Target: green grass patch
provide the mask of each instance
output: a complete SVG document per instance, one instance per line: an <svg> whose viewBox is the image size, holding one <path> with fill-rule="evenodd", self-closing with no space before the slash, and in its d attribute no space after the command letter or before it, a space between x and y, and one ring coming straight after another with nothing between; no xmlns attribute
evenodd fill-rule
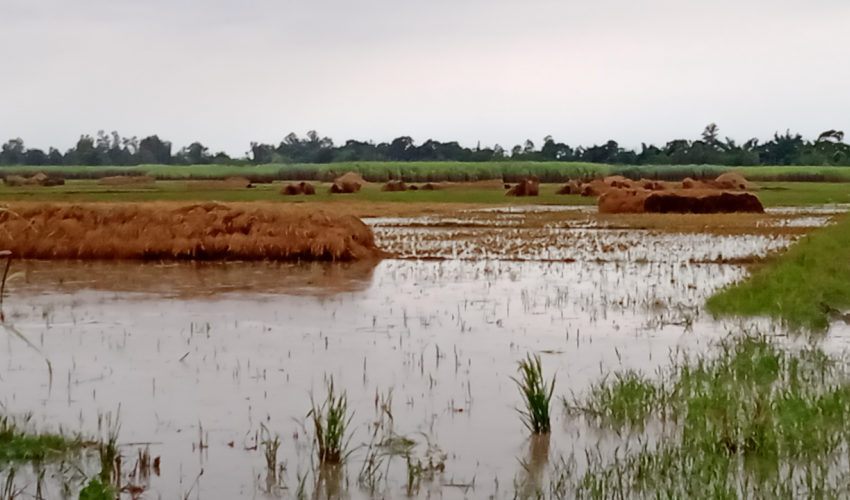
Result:
<svg viewBox="0 0 850 500"><path fill-rule="evenodd" d="M755 181L762 181L781 180L792 181L837 182L850 182L850 167L812 166L753 166L749 167L740 167L728 168L728 170L739 172L748 179Z"/></svg>
<svg viewBox="0 0 850 500"><path fill-rule="evenodd" d="M819 230L804 238L785 253L758 269L748 278L741 282L731 285L708 299L706 307L709 312L715 315L766 316L782 321L791 326L821 331L829 326L830 316L850 307L850 216L844 216L838 223Z"/></svg>
<svg viewBox="0 0 850 500"><path fill-rule="evenodd" d="M709 354L675 358L655 381L628 371L596 384L586 396L568 404L571 411L583 413L600 427L616 430L623 441L615 453L587 451L587 471L578 475L574 469L560 472L558 498L837 498L846 494L849 476L842 459L850 440L850 379L843 359L825 354L820 347L784 348L766 336L738 334L718 342ZM639 426L638 435L622 431ZM626 445L630 438L638 437L638 444Z"/></svg>
<svg viewBox="0 0 850 500"><path fill-rule="evenodd" d="M0 464L19 462L40 461L62 458L69 453L80 449L82 445L80 438L70 438L61 434L55 434L33 433L24 431L9 417L0 417Z"/></svg>
<svg viewBox="0 0 850 500"><path fill-rule="evenodd" d="M789 182L766 182L758 184L763 188L755 193L765 207L788 206L793 207L832 204L845 204L850 203L850 183Z"/></svg>

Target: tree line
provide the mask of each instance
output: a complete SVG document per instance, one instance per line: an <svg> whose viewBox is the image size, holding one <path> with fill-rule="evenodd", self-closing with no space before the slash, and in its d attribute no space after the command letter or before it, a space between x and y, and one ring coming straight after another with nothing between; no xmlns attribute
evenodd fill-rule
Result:
<svg viewBox="0 0 850 500"><path fill-rule="evenodd" d="M132 166L144 164L167 164L180 165L213 164L240 165L278 163L331 163L335 162L430 161L482 162L503 161L583 162L628 165L677 165L700 164L732 166L787 165L850 166L850 147L843 142L844 132L835 130L824 131L815 141L804 140L800 134L778 133L766 143L754 138L740 144L731 138L720 139L718 126L710 123L697 140L677 139L660 146L642 144L639 150L624 149L613 139L601 145L572 147L549 136L545 137L538 148L531 139L506 151L498 143L492 147L461 147L458 142L442 142L429 139L418 146L410 136L399 137L389 142L378 143L349 140L337 147L331 139L312 131L302 138L291 132L277 145L252 142L244 158L233 158L222 152L211 154L208 148L197 141L173 153L173 144L154 135L142 139L121 137L117 132L81 136L76 145L63 153L52 146L48 151L26 148L23 140L19 138L7 141L0 150L0 165L49 166Z"/></svg>

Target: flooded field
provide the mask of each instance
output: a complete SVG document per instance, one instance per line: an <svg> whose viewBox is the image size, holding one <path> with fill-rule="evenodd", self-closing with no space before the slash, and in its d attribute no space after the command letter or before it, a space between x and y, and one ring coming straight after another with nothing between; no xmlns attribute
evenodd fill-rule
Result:
<svg viewBox="0 0 850 500"><path fill-rule="evenodd" d="M402 258L452 260L583 261L607 262L726 263L758 260L769 253L784 249L811 228L827 224L843 207L816 210L784 209L774 210L766 215L704 216L687 215L658 217L642 214L636 217L608 216L596 213L595 207L532 206L462 212L456 216L427 216L416 218L386 218L364 219L375 229L378 246Z"/></svg>
<svg viewBox="0 0 850 500"><path fill-rule="evenodd" d="M697 351L741 325L715 320L701 310L707 295L747 275L744 266L726 263L783 249L810 227L825 223L833 212L775 212L763 217L750 234L677 233L669 230L616 228L582 209L575 217L553 223L544 212L491 211L455 215L448 219L371 220L379 245L398 256L376 264L342 264L62 262L16 261L4 309L7 319L33 346L10 334L0 362L3 409L10 414L33 413L37 427L99 436L105 414L119 415L124 484L131 483L127 498L284 498L340 496L344 498L513 498L522 492L538 453L515 411L521 400L514 380L518 361L530 353L540 354L546 375L557 374L556 397L582 392L613 369L632 368L651 374L679 350ZM317 467L312 441L311 396L320 403L331 380L338 391L346 391L352 414L348 465L331 471ZM566 417L559 399L554 405L549 460L611 445L611 435L589 429L579 420ZM63 498L63 483L78 492L82 474L98 471L95 459L51 471L45 498ZM157 472L146 479L132 472L142 449L159 458ZM848 328L836 325L829 339L830 349L843 349L850 338ZM265 452L276 435L280 437L271 478ZM18 485L35 491L34 470L21 470Z"/></svg>

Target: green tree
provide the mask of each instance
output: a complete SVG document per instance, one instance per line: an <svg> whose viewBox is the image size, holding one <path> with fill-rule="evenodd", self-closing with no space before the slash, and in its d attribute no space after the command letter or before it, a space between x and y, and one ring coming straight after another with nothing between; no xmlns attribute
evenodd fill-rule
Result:
<svg viewBox="0 0 850 500"><path fill-rule="evenodd" d="M141 164L170 164L172 160L171 150L172 146L170 142L161 140L156 134L145 138L140 141L138 155Z"/></svg>
<svg viewBox="0 0 850 500"><path fill-rule="evenodd" d="M23 164L25 151L24 142L20 137L15 139L11 139L0 148L0 165L18 165Z"/></svg>

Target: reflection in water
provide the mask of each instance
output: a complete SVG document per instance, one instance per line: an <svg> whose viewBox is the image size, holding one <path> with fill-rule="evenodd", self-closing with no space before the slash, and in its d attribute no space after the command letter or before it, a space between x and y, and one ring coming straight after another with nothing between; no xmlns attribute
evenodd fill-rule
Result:
<svg viewBox="0 0 850 500"><path fill-rule="evenodd" d="M314 498L340 499L343 500L349 497L345 492L349 489L345 487L344 482L345 475L343 466L339 464L323 464L318 467L318 475L314 492Z"/></svg>
<svg viewBox="0 0 850 500"><path fill-rule="evenodd" d="M523 469L522 478L520 482L519 494L521 499L541 498L543 494L543 488L546 469L549 463L550 434L545 434L541 435L531 435L529 438L527 456L523 459L519 459Z"/></svg>
<svg viewBox="0 0 850 500"><path fill-rule="evenodd" d="M29 261L14 262L16 271L8 283L12 289L22 289L28 292L65 293L87 290L142 293L183 299L229 293L285 294L292 295L327 295L339 293L363 291L370 286L377 260L346 263L219 262L198 262L194 261L161 263L126 261Z"/></svg>

